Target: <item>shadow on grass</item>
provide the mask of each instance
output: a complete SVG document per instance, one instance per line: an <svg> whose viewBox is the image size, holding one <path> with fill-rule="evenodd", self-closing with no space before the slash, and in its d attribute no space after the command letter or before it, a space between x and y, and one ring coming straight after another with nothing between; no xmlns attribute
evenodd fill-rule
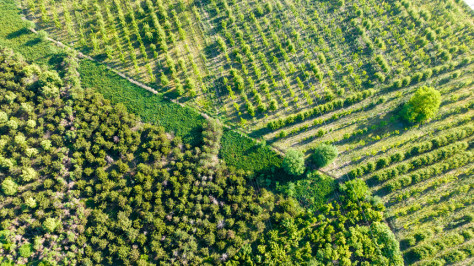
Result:
<svg viewBox="0 0 474 266"><path fill-rule="evenodd" d="M26 44L23 45L28 46L33 46L38 44L42 41L41 40L40 38L36 38L31 40L30 40L24 43Z"/></svg>
<svg viewBox="0 0 474 266"><path fill-rule="evenodd" d="M6 37L8 39L14 39L23 35L27 35L27 34L31 33L27 28L23 28L21 29L16 31L8 34Z"/></svg>

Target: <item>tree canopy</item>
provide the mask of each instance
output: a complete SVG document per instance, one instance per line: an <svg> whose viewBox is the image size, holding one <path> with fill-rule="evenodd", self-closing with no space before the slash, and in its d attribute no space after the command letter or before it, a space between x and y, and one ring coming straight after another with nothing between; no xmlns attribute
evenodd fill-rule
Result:
<svg viewBox="0 0 474 266"><path fill-rule="evenodd" d="M303 174L305 170L305 165L304 154L300 151L292 149L291 149L286 152L282 165L283 168L288 174L297 176Z"/></svg>
<svg viewBox="0 0 474 266"><path fill-rule="evenodd" d="M434 117L438 111L441 103L441 96L440 92L435 89L431 87L424 86L419 88L411 98L404 106L402 110L402 117L407 121L411 123L419 123L425 121Z"/></svg>
<svg viewBox="0 0 474 266"><path fill-rule="evenodd" d="M317 168L321 168L326 166L331 163L335 160L338 154L337 148L333 145L325 144L321 144L317 147L316 147L312 155L311 156L312 163L316 165Z"/></svg>

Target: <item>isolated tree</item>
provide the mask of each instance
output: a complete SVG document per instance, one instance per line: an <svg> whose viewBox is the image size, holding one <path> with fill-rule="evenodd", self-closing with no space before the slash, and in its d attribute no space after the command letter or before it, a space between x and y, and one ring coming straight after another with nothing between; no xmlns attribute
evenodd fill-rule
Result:
<svg viewBox="0 0 474 266"><path fill-rule="evenodd" d="M417 123L422 122L434 117L438 111L441 101L441 96L440 92L431 87L424 86L419 88L409 101L405 104L402 110L402 117L407 121L411 123Z"/></svg>
<svg viewBox="0 0 474 266"><path fill-rule="evenodd" d="M312 162L319 168L324 167L333 162L337 156L338 154L337 148L333 145L325 144L320 144L315 150L312 156L311 157Z"/></svg>
<svg viewBox="0 0 474 266"><path fill-rule="evenodd" d="M303 174L305 170L304 159L304 154L300 151L289 149L285 155L282 165L283 168L288 174L293 175L299 175Z"/></svg>

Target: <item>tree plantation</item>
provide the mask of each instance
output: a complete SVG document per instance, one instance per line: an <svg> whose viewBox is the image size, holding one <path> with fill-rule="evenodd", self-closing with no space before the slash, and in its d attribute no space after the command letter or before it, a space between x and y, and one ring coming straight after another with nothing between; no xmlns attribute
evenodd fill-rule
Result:
<svg viewBox="0 0 474 266"><path fill-rule="evenodd" d="M463 0L191 0L0 0L0 265L424 265L474 265L474 121L474 11Z"/></svg>
<svg viewBox="0 0 474 266"><path fill-rule="evenodd" d="M8 50L1 50L2 120L1 128L2 208L0 212L1 222L2 263L20 263L39 261L47 264L141 264L161 262L184 264L250 263L295 263L340 261L343 265L357 261L365 263L399 263L402 259L396 239L387 226L381 222L384 205L375 202L364 183L346 184L336 188L338 196L317 213L305 211L296 200L250 185L248 174L230 169L214 160L223 131L218 123L210 120L204 128L202 146L194 147L167 133L161 127L139 122L120 105L113 107L99 94L65 84L56 73L28 64ZM381 231L374 240L369 234L370 230ZM360 212L366 213L367 219L361 219Z"/></svg>

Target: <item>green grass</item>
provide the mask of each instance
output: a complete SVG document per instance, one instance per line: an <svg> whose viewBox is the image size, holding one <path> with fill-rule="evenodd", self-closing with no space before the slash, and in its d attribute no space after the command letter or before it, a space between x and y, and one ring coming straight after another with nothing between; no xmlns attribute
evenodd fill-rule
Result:
<svg viewBox="0 0 474 266"><path fill-rule="evenodd" d="M184 142L194 145L200 144L201 138L201 127L205 119L198 113L190 108L180 106L166 99L161 95L154 94L127 81L113 72L109 70L104 66L89 60L82 60L79 68L83 87L89 87L94 88L113 103L121 103L125 105L129 111L141 117L142 121L159 124L164 127L167 132L174 132L176 136L182 137Z"/></svg>
<svg viewBox="0 0 474 266"><path fill-rule="evenodd" d="M182 137L184 142L194 145L198 145L202 139L201 134L202 124L205 120L199 113L188 107L183 107L164 99L162 95L157 95L147 91L131 83L109 70L103 65L98 64L89 60L82 60L79 71L81 75L82 83L83 87L92 87L102 94L113 103L121 103L125 105L129 111L141 117L143 122L147 122L156 123L163 126L167 132L173 132L178 136ZM232 130L226 130L222 138L220 154L221 158L230 166L248 171L257 172L266 170L272 167L279 167L281 162L281 158L267 146L258 145L255 140Z"/></svg>
<svg viewBox="0 0 474 266"><path fill-rule="evenodd" d="M228 130L224 132L221 142L220 156L228 165L240 169L258 172L266 170L272 167L280 167L282 158L267 146L257 144L256 141L235 131Z"/></svg>
<svg viewBox="0 0 474 266"><path fill-rule="evenodd" d="M53 60L56 51L55 47L46 42L40 40L37 35L31 32L26 28L27 22L21 19L21 10L16 5L16 1L12 0L0 0L0 46L4 46L14 50L15 52L23 55L28 61L33 61L37 64L54 64Z"/></svg>

